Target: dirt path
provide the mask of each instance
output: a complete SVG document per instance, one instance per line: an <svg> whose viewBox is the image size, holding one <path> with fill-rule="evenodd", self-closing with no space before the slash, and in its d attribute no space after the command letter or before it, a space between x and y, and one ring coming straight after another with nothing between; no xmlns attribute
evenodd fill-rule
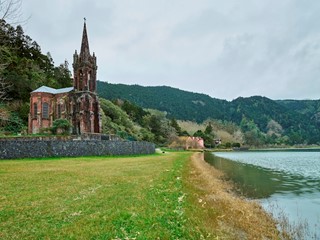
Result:
<svg viewBox="0 0 320 240"><path fill-rule="evenodd" d="M279 239L279 232L278 232L274 221L262 208L257 202L247 200L235 194L232 190L232 184L224 180L223 179L223 173L219 171L204 161L204 153L194 153L191 158L191 165L190 180L198 193L197 200L207 212L206 220L207 224L206 228L213 228L217 237L224 239Z"/></svg>

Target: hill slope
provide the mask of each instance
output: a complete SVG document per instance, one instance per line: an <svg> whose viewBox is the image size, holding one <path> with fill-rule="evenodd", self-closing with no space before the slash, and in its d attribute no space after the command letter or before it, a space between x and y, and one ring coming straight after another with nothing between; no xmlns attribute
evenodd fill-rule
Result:
<svg viewBox="0 0 320 240"><path fill-rule="evenodd" d="M312 100L303 101L295 100L279 100L275 101L265 97L257 96L246 98L241 97L229 102L229 101L217 99L204 94L189 92L170 87L163 86L157 87L144 87L136 85L112 84L98 81L98 92L101 97L111 100L120 98L128 100L144 108L152 108L167 112L169 117L173 117L182 120L188 120L198 122L202 122L210 118L220 120L233 122L239 125L245 120L252 121L256 124L259 130L267 134L270 129L270 122L280 126L282 135L288 138L290 143L320 143L320 101Z"/></svg>
<svg viewBox="0 0 320 240"><path fill-rule="evenodd" d="M204 94L195 93L189 92L166 86L154 87L144 87L137 85L111 84L109 83L98 81L98 92L101 97L111 100L114 99L122 99L130 101L144 108L149 108L156 109L167 112L169 116L179 119L201 122L210 117L218 119L228 119L227 112L228 101L216 99Z"/></svg>
<svg viewBox="0 0 320 240"><path fill-rule="evenodd" d="M294 111L305 115L311 118L314 117L316 117L320 112L320 100L277 100L276 102L284 106L289 109Z"/></svg>

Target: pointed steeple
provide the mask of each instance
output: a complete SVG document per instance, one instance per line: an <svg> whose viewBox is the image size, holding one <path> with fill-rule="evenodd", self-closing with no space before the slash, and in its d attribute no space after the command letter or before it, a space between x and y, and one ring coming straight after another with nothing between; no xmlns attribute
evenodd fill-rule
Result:
<svg viewBox="0 0 320 240"><path fill-rule="evenodd" d="M81 47L80 55L83 59L87 59L90 55L89 45L87 32L86 25L86 18L84 18L84 24L82 40Z"/></svg>
<svg viewBox="0 0 320 240"><path fill-rule="evenodd" d="M91 55L89 49L89 44L86 25L86 19L84 19L83 35L82 38L81 49L79 54L75 50L74 57L73 65L74 73L74 87L76 91L85 91L96 92L96 78L97 64L96 66L97 60L95 54Z"/></svg>

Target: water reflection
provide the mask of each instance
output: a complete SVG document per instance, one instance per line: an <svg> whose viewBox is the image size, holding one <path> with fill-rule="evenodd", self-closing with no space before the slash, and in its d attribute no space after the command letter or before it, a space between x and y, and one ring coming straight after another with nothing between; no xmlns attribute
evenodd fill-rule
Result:
<svg viewBox="0 0 320 240"><path fill-rule="evenodd" d="M205 160L216 168L221 170L225 173L227 178L235 182L240 192L249 198L261 199L262 198L268 198L275 194L281 194L289 193L297 195L308 193L320 192L320 183L319 179L307 177L300 175L291 174L287 172L279 171L250 164L233 161L213 155L209 153L206 153Z"/></svg>
<svg viewBox="0 0 320 240"><path fill-rule="evenodd" d="M205 160L225 173L226 177L236 183L241 192L249 198L259 199L264 208L275 216L287 216L291 226L299 226L300 223L306 222L308 226L304 226L303 239L320 239L320 155L318 151L292 152L242 152L216 153L220 156L215 156L209 153L205 155ZM301 229L293 227L292 229ZM294 239L302 239L299 237Z"/></svg>

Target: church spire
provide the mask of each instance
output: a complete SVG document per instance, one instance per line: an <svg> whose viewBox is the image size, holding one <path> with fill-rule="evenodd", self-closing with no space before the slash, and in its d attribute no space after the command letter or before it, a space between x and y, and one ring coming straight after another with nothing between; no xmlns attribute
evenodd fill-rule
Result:
<svg viewBox="0 0 320 240"><path fill-rule="evenodd" d="M74 71L74 86L75 90L79 91L83 91L96 92L96 74L97 68L96 61L96 57L93 53L92 57L89 50L89 45L87 33L86 23L86 19L84 19L84 23L82 40L80 54L79 53L78 55L77 50L74 55L73 67Z"/></svg>
<svg viewBox="0 0 320 240"><path fill-rule="evenodd" d="M84 18L83 37L82 35L82 39L81 48L80 56L84 58L85 59L89 57L90 56L89 45L87 33L86 24L86 18Z"/></svg>

